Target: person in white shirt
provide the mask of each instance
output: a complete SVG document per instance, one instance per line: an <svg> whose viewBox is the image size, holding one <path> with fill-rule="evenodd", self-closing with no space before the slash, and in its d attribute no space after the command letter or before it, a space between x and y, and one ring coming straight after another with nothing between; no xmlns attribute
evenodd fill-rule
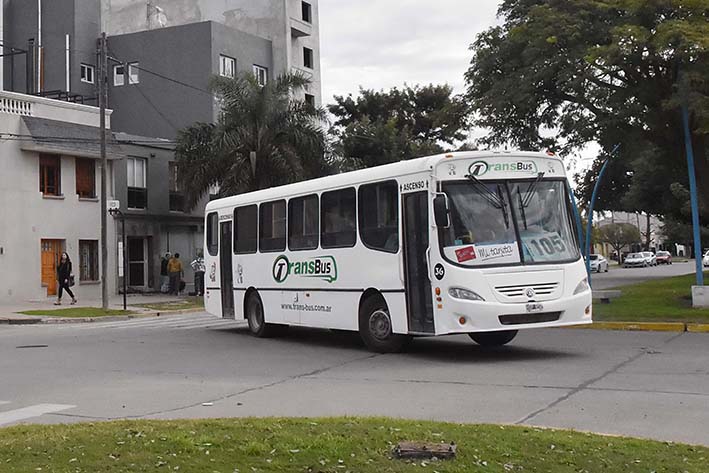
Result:
<svg viewBox="0 0 709 473"><path fill-rule="evenodd" d="M196 295L200 296L204 296L204 277L206 270L205 263L203 258L203 254L202 250L197 250L197 257L191 262L191 266L194 272L194 283L195 291Z"/></svg>

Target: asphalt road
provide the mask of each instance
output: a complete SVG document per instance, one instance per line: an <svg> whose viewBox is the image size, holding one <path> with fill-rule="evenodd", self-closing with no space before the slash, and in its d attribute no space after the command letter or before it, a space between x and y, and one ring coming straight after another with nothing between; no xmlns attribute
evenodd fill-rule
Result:
<svg viewBox="0 0 709 473"><path fill-rule="evenodd" d="M709 445L709 335L686 333L652 333L554 329L522 332L508 348L488 350L476 346L465 336L416 340L406 354L380 355L368 352L350 336L297 328L281 339L254 339L242 324L213 318L203 313L153 319L56 326L0 326L0 426L22 422L57 423L125 418L190 418L194 417L375 415L463 422L525 424L568 428Z"/></svg>
<svg viewBox="0 0 709 473"><path fill-rule="evenodd" d="M674 263L671 265L659 265L655 267L639 268L623 268L612 265L607 273L591 273L593 289L605 289L624 286L649 280L694 273L695 271L695 264L693 260L691 262L683 263Z"/></svg>

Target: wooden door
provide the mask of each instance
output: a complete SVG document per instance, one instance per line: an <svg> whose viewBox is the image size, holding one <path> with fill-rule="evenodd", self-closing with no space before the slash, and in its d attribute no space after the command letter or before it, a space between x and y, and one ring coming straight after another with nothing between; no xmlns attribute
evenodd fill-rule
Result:
<svg viewBox="0 0 709 473"><path fill-rule="evenodd" d="M61 240L41 240L41 277L42 285L47 287L47 295L52 296L56 295L58 291L56 270L61 249Z"/></svg>

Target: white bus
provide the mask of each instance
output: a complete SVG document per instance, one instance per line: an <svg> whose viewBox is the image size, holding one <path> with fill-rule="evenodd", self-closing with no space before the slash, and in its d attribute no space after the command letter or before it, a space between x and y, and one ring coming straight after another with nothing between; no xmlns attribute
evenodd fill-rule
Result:
<svg viewBox="0 0 709 473"><path fill-rule="evenodd" d="M519 329L562 326L591 323L591 294L575 228L569 187L562 161L553 155L523 152L462 152L415 159L210 201L206 208L205 254L206 274L205 308L209 313L228 318L245 318L252 333L261 338L289 325L358 331L366 345L375 352L399 351L412 336L466 334L483 346L500 346L512 340Z"/></svg>

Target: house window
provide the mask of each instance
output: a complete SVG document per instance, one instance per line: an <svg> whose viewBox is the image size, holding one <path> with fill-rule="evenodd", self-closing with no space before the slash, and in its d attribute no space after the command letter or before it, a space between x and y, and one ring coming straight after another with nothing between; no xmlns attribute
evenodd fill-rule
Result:
<svg viewBox="0 0 709 473"><path fill-rule="evenodd" d="M219 72L221 76L232 78L236 77L235 76L236 66L236 59L224 55L220 55L220 68Z"/></svg>
<svg viewBox="0 0 709 473"><path fill-rule="evenodd" d="M307 94L306 92L305 97L305 101L309 106L314 107L315 107L315 96L311 94Z"/></svg>
<svg viewBox="0 0 709 473"><path fill-rule="evenodd" d="M265 86L268 80L268 69L262 66L254 65L253 67L253 71L259 85L261 86Z"/></svg>
<svg viewBox="0 0 709 473"><path fill-rule="evenodd" d="M129 63L128 66L128 70L129 84L138 84L139 82L139 71L140 67L138 62L133 62L135 63Z"/></svg>
<svg viewBox="0 0 709 473"><path fill-rule="evenodd" d="M115 65L113 69L114 85L115 86L123 86L125 83L125 67L122 65Z"/></svg>
<svg viewBox="0 0 709 473"><path fill-rule="evenodd" d="M40 190L44 195L57 196L61 196L60 179L60 157L56 155L44 154L40 154Z"/></svg>
<svg viewBox="0 0 709 473"><path fill-rule="evenodd" d="M305 47L303 48L304 58L304 67L313 69L313 66L314 61L313 58L313 50L309 48Z"/></svg>
<svg viewBox="0 0 709 473"><path fill-rule="evenodd" d="M178 174L178 167L176 162L169 162L169 205L170 211L176 211L180 212L184 211L184 195L179 187Z"/></svg>
<svg viewBox="0 0 709 473"><path fill-rule="evenodd" d="M82 63L80 66L80 78L82 82L93 84L94 82L95 69L94 66Z"/></svg>
<svg viewBox="0 0 709 473"><path fill-rule="evenodd" d="M79 240L79 253L80 259L79 263L80 269L80 281L94 282L99 280L98 246L98 240Z"/></svg>
<svg viewBox="0 0 709 473"><path fill-rule="evenodd" d="M312 23L312 7L310 3L303 1L302 4L302 20L308 23Z"/></svg>
<svg viewBox="0 0 709 473"><path fill-rule="evenodd" d="M76 158L75 162L76 172L76 193L81 198L96 198L95 171L95 161L92 159L80 158Z"/></svg>
<svg viewBox="0 0 709 473"><path fill-rule="evenodd" d="M133 209L143 209L147 208L147 195L146 176L147 160L140 158L127 158L127 174L128 196L128 208Z"/></svg>

